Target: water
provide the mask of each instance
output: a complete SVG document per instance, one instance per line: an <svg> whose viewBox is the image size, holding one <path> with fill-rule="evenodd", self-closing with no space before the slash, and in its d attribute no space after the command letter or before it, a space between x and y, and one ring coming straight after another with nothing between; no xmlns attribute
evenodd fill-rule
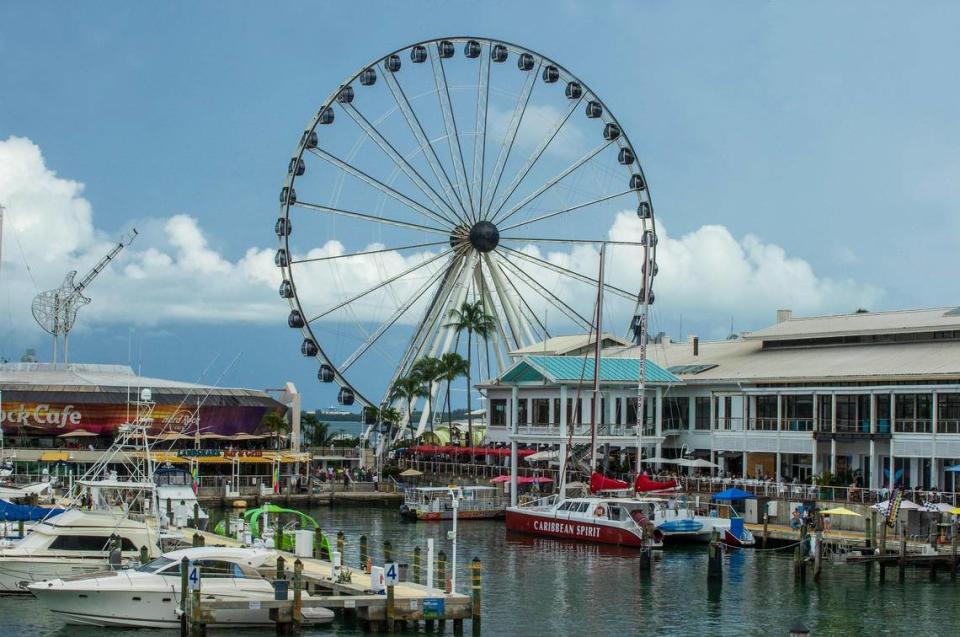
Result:
<svg viewBox="0 0 960 637"><path fill-rule="evenodd" d="M488 635L736 635L786 635L793 621L800 618L815 635L956 635L960 630L960 583L950 583L948 575L940 574L936 583L929 583L927 571L908 572L906 584L897 584L895 572L888 572L887 584L879 586L875 570L872 582L865 582L864 567L825 564L820 586L812 584L812 570L806 588L795 587L792 578L792 551L778 552L741 551L728 554L724 561L724 582L720 593L710 593L706 583L706 547L698 546L670 548L654 564L650 577L639 576L634 551L506 534L502 522L476 521L461 524L459 587L464 592L469 581L465 563L475 555L483 561L483 634ZM397 558L432 536L439 547L451 553L445 535L450 523L401 524L394 509L324 508L313 512L326 531L343 530L347 537L346 563L358 564L358 536L366 533L375 559L382 558L382 539L391 539ZM0 598L0 609L5 635L55 635L65 637L91 637L103 634L144 637L175 635L175 631L134 630L126 631L63 626L29 598ZM331 627L305 631L306 635L361 635L360 627L335 624ZM272 630L242 631L246 635L272 634Z"/></svg>

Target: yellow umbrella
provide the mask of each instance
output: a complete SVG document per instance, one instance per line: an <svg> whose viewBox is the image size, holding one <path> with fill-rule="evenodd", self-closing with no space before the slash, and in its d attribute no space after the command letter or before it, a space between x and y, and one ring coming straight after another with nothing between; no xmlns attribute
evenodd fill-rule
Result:
<svg viewBox="0 0 960 637"><path fill-rule="evenodd" d="M948 511L951 514L956 515L960 515L960 507L956 507L958 508L954 508Z"/></svg>
<svg viewBox="0 0 960 637"><path fill-rule="evenodd" d="M862 517L862 515L846 508L842 507L837 507L835 508L829 509L821 511L821 515L853 516Z"/></svg>

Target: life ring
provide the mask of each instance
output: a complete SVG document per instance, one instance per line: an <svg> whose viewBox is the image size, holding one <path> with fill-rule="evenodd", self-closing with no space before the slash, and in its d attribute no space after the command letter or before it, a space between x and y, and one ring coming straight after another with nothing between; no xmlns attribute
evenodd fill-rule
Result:
<svg viewBox="0 0 960 637"><path fill-rule="evenodd" d="M601 504L596 506L594 513L596 517L603 517L607 514L606 513L605 507Z"/></svg>

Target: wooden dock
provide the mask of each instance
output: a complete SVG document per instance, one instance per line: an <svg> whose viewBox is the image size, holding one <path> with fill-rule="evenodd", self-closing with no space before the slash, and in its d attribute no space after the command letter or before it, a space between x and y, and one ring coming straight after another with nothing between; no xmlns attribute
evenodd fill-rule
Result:
<svg viewBox="0 0 960 637"><path fill-rule="evenodd" d="M292 553L278 550L277 571L267 574L288 582L290 593L286 599L259 602L261 609L269 609L277 624L277 634L289 634L298 630L304 608L328 608L340 615L350 615L360 621L365 630L373 632L391 632L410 622L426 622L428 631L435 621L441 624L449 620L453 622L454 633L463 632L463 619L471 619L475 634L480 628L480 561L475 559L471 566L470 594L447 592L444 588L431 587L406 579L376 594L372 574L359 569L341 565L338 579L333 562L315 557L299 557ZM182 635L204 635L206 624L213 623L216 610L249 608L249 602L200 600L198 596L192 609L184 611ZM242 543L232 538L208 532L190 529L186 531L194 537L194 543L206 546L242 547ZM436 564L436 575L441 587L446 587L446 562L442 555ZM305 591L311 596L307 599L302 598L301 591ZM420 577L418 559L416 576ZM361 553L367 549L362 543Z"/></svg>

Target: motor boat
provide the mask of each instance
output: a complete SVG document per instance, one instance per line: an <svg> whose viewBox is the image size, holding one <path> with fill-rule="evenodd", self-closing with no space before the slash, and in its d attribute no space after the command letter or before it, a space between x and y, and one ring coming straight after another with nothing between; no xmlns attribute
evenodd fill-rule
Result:
<svg viewBox="0 0 960 637"><path fill-rule="evenodd" d="M184 557L199 567L201 595L204 600L249 602L247 609L211 610L212 620L207 627L259 627L276 625L269 617L269 609L261 609L259 602L276 599L273 584L261 575L259 571L275 568L277 554L274 550L245 548L199 547L169 552L146 564L133 569L100 573L85 578L69 578L31 584L28 588L46 608L69 624L109 627L175 628L180 625L181 591L181 563ZM303 608L304 624L330 623L334 617L333 612L323 608ZM304 591L303 600L311 599Z"/></svg>
<svg viewBox="0 0 960 637"><path fill-rule="evenodd" d="M592 496L564 498L554 495L526 505L506 508L506 525L508 530L543 536L625 546L656 548L662 546L662 535L649 523L654 511L651 502L628 497L605 496Z"/></svg>
<svg viewBox="0 0 960 637"><path fill-rule="evenodd" d="M162 515L166 517L169 525L178 528L188 527L188 522L194 518L195 504L198 515L198 527L203 530L207 529L208 515L199 505L193 486L193 478L189 471L168 464L158 468L154 474L154 481L156 485L156 496Z"/></svg>
<svg viewBox="0 0 960 637"><path fill-rule="evenodd" d="M411 521L423 520L429 521L449 520L453 518L453 494L458 491L463 494L458 503L458 518L462 520L467 519L484 519L501 518L505 515L506 503L498 488L490 486L465 486L456 488L442 487L418 487L405 490L403 503L400 507L400 518Z"/></svg>
<svg viewBox="0 0 960 637"><path fill-rule="evenodd" d="M677 541L710 542L716 534L720 541L730 546L743 547L755 545L755 539L752 533L744 527L744 520L740 517L727 505L711 505L704 511L700 511L696 502L692 503L684 496L676 498L650 500L654 503L652 520L654 525L662 534L666 542Z"/></svg>
<svg viewBox="0 0 960 637"><path fill-rule="evenodd" d="M119 567L123 562L140 558L141 547L146 547L148 556L159 554L157 530L145 522L136 520L123 513L71 509L36 523L23 538L0 547L0 593L26 593L25 585L33 582L86 574L103 570L113 565ZM119 541L119 551L114 551Z"/></svg>

